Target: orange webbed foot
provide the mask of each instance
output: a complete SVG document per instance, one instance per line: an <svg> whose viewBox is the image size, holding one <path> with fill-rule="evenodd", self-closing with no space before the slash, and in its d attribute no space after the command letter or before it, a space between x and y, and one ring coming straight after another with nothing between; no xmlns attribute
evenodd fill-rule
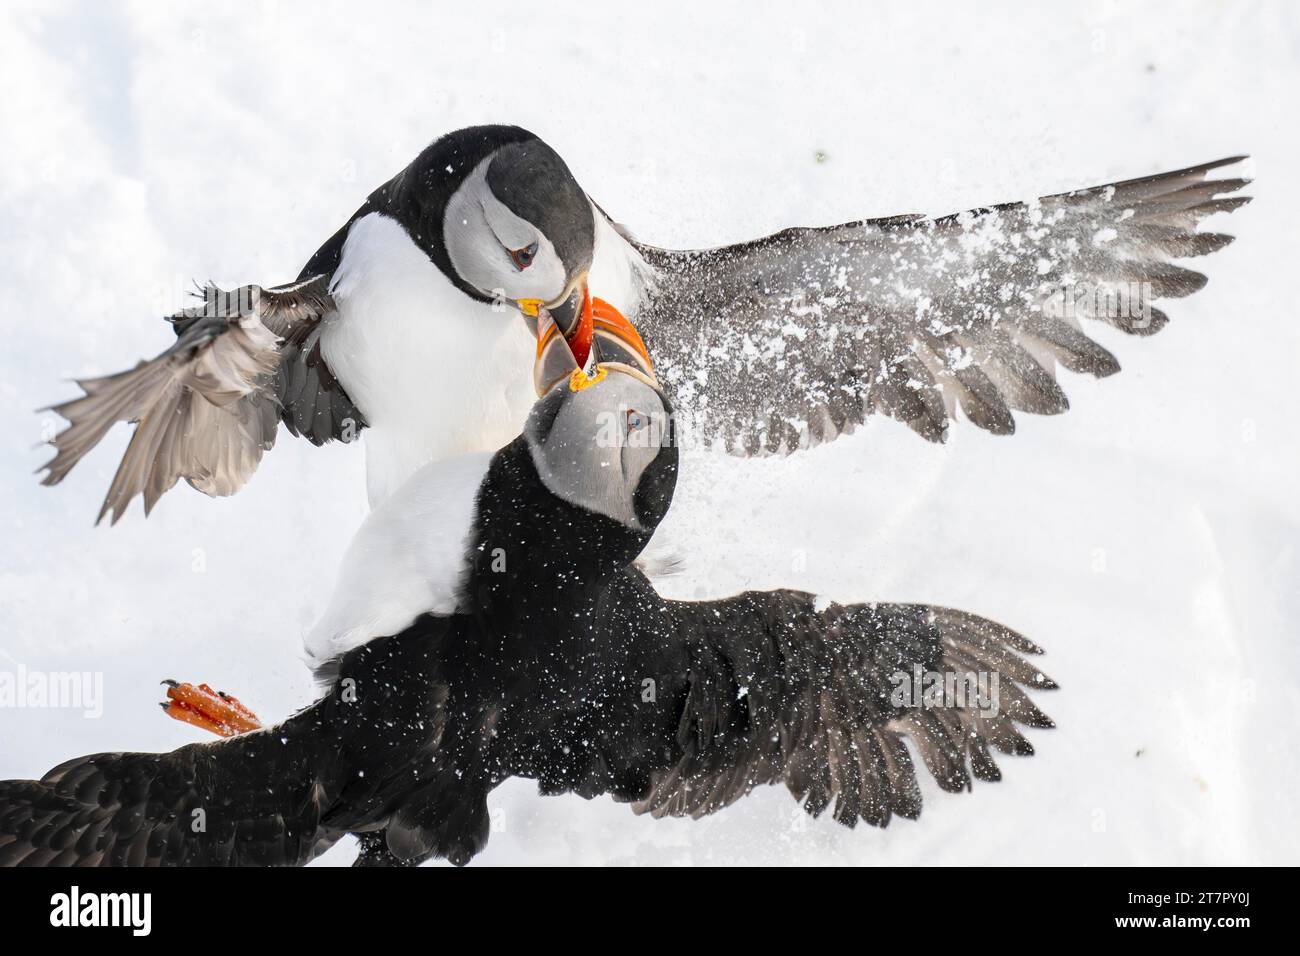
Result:
<svg viewBox="0 0 1300 956"><path fill-rule="evenodd" d="M169 701L159 703L169 717L201 728L222 737L230 737L263 727L255 714L234 697L223 692L214 690L207 684L180 683L169 679L162 682L168 689L166 693Z"/></svg>

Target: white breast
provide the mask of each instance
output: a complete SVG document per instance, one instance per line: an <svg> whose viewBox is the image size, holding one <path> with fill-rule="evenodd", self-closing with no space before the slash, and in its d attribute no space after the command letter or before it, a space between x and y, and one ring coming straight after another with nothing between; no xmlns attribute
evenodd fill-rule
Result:
<svg viewBox="0 0 1300 956"><path fill-rule="evenodd" d="M593 258L588 280L591 294L608 302L635 324L648 285L653 279L652 270L640 255L615 229L601 212L593 207L595 222Z"/></svg>
<svg viewBox="0 0 1300 956"><path fill-rule="evenodd" d="M535 343L518 311L475 301L456 288L392 218L374 212L352 224L331 287L339 308L321 333L324 359L366 419L367 491L373 509L425 463L469 452L493 451L518 436L534 397L530 379Z"/></svg>
<svg viewBox="0 0 1300 956"><path fill-rule="evenodd" d="M492 454L479 453L431 463L417 470L407 481L367 516L345 554L329 606L303 642L312 667L378 637L400 633L422 614L448 615L456 612L458 592L467 568L467 549L475 515L477 493L485 478Z"/></svg>

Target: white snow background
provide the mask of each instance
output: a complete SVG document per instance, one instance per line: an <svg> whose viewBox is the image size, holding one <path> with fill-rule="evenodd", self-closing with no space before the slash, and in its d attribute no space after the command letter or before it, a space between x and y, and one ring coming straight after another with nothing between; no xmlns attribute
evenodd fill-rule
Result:
<svg viewBox="0 0 1300 956"><path fill-rule="evenodd" d="M0 710L0 777L32 777L81 752L171 749L202 736L159 712L159 678L201 679L236 693L264 718L280 718L314 697L299 641L329 592L338 558L365 511L361 446L312 447L285 434L240 495L216 501L180 486L144 521L137 504L117 528L91 526L130 430L121 426L56 490L34 478L57 418L33 410L76 393L68 378L117 371L167 346L172 334L158 318L178 308L192 278L228 284L286 282L371 191L445 130L485 122L517 122L546 138L605 209L651 243L689 247L743 240L781 228L908 212L942 213L1141 175L1250 151L1255 203L1206 226L1240 238L1199 265L1212 278L1204 292L1167 304L1172 324L1148 341L1093 327L1124 371L1102 382L1062 372L1073 409L1061 418L1020 417L1014 438L993 438L962 422L940 448L884 418L834 445L779 461L692 454L669 522L690 547L685 571L664 585L675 596L721 596L742 588L800 587L841 600L920 600L974 611L1015 627L1048 649L1041 665L1063 688L1035 696L1060 726L1030 733L1037 756L1000 759L1004 781L951 797L926 780L923 817L879 830L805 819L784 789L766 788L706 821L648 819L612 801L538 797L531 782L513 780L492 794L493 835L478 863L1177 864L1297 861L1300 573L1295 386L1300 327L1296 314L1300 147L1293 99L1300 86L1300 7L1285 3L863 4L414 4L360 3L6 3L0 21L0 667L104 672L103 717L60 708ZM323 861L351 862L345 843Z"/></svg>

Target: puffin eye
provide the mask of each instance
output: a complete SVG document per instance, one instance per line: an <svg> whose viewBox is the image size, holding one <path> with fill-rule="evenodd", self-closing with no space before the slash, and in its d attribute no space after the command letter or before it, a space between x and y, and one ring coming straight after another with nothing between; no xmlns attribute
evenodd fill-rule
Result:
<svg viewBox="0 0 1300 956"><path fill-rule="evenodd" d="M626 414L626 428L629 435L634 431L638 430L644 427L647 422L647 418L638 411L634 409L629 409Z"/></svg>
<svg viewBox="0 0 1300 956"><path fill-rule="evenodd" d="M538 244L534 242L529 245L519 249L509 250L509 254L516 267L521 271L529 267L532 263L537 252Z"/></svg>

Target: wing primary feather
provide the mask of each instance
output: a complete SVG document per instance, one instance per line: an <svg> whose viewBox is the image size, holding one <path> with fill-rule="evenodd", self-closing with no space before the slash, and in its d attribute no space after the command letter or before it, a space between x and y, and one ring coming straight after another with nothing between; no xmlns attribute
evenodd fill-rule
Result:
<svg viewBox="0 0 1300 956"><path fill-rule="evenodd" d="M1013 411L1056 415L1068 409L1068 397L1053 373L1056 366L1105 378L1119 370L1119 361L1083 330L1093 320L1141 338L1156 334L1170 319L1153 301L1189 296L1205 286L1207 276L1172 260L1208 255L1229 245L1230 235L1197 231L1205 216L1233 211L1249 201L1246 176L1206 177L1245 158L1231 157L1172 171L1020 202L998 204L938 217L904 216L851 222L832 227L787 229L768 237L719 249L673 252L631 241L635 260L645 266L647 299L637 321L669 391L685 414L687 429L712 437L735 454L787 453L847 435L873 413L895 418L930 441L942 441L958 407L974 425L1001 435L1014 433Z"/></svg>
<svg viewBox="0 0 1300 956"><path fill-rule="evenodd" d="M209 283L197 290L204 303L169 317L178 337L171 347L127 372L79 381L83 396L50 407L70 424L51 441L57 452L42 468L44 485L58 484L117 422L135 423L136 429L107 492L98 521L111 514L116 524L137 494L143 497L146 516L180 478L207 494L228 496L243 486L274 442L275 422L282 413L290 422L306 402L313 441L329 440L340 390L330 377L331 389L319 388L326 367L319 361L311 378L319 387L308 394L308 375L298 349L333 307L325 275L296 283L271 289L248 285L229 293ZM280 394L290 388L292 401L286 408ZM355 427L365 424L357 413Z"/></svg>

